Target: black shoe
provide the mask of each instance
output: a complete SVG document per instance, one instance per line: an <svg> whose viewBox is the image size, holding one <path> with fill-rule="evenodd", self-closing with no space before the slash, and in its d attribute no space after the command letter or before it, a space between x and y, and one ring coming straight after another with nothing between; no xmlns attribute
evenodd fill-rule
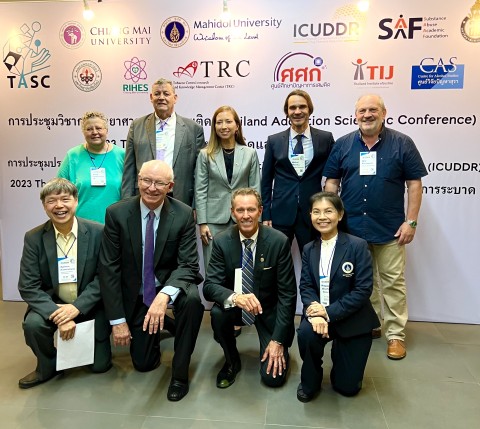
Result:
<svg viewBox="0 0 480 429"><path fill-rule="evenodd" d="M217 376L216 385L219 388L227 388L231 386L235 381L236 375L241 369L241 361L236 361L231 365L226 362L220 371Z"/></svg>
<svg viewBox="0 0 480 429"><path fill-rule="evenodd" d="M178 380L172 379L168 389L167 396L168 400L173 401L179 401L185 397L189 391L189 387L188 382L183 382Z"/></svg>
<svg viewBox="0 0 480 429"><path fill-rule="evenodd" d="M241 335L242 331L242 327L240 327L237 329L234 328L234 334L235 338L239 337Z"/></svg>
<svg viewBox="0 0 480 429"><path fill-rule="evenodd" d="M63 371L55 372L50 376L44 379L40 379L38 373L35 371L32 372L26 376L20 379L18 383L20 388L22 389L26 389L31 388L44 383L48 381L58 375L63 373Z"/></svg>
<svg viewBox="0 0 480 429"><path fill-rule="evenodd" d="M303 387L301 383L300 383L297 388L297 399L301 402L305 403L309 402L313 399L313 395L308 395L303 391Z"/></svg>

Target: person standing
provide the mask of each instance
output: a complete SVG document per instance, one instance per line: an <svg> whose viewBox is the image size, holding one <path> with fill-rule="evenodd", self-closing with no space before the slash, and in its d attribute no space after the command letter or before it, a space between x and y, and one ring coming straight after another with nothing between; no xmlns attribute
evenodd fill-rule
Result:
<svg viewBox="0 0 480 429"><path fill-rule="evenodd" d="M194 195L194 176L196 161L199 151L205 144L204 132L202 127L194 121L176 114L175 107L177 96L173 82L163 78L153 83L150 98L155 112L134 120L129 129L126 145L126 152L121 191L122 199L139 194L137 175L144 162L151 160L162 160L172 167L176 179L175 188L171 191L174 198L192 207Z"/></svg>
<svg viewBox="0 0 480 429"><path fill-rule="evenodd" d="M413 141L409 136L385 126L384 122L387 112L383 99L379 95L369 94L360 97L355 106L355 114L359 129L340 138L335 145L323 173L327 177L325 191L338 192L341 188L341 194L345 207L349 232L367 240L373 258L374 286L371 300L380 320L382 303L385 335L388 341L387 357L396 360L406 357L405 328L408 318L405 277L406 245L414 240L422 198L422 178L428 174L422 159ZM372 336L380 337L379 328L372 331ZM407 205L405 214L405 185L407 189Z"/></svg>
<svg viewBox="0 0 480 429"><path fill-rule="evenodd" d="M309 94L302 90L295 90L288 94L284 104L284 111L291 123L291 127L283 132L268 136L262 169L261 191L264 207L262 218L264 226L272 226L287 235L291 243L295 236L301 254L304 245L314 239L314 234L309 216L309 199L311 195L322 190L322 179L324 166L334 143L333 135L329 132L310 127L309 118L314 109L313 103Z"/></svg>

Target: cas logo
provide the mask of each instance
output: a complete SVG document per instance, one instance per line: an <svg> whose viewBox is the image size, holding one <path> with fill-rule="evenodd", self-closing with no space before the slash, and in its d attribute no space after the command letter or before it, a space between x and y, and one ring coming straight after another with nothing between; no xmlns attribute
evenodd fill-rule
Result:
<svg viewBox="0 0 480 429"><path fill-rule="evenodd" d="M458 64L457 57L452 57L446 58L441 58L427 57L422 59L418 65L412 65L411 89L462 89L464 82L464 64Z"/></svg>
<svg viewBox="0 0 480 429"><path fill-rule="evenodd" d="M379 27L382 32L377 38L381 40L396 39L400 38L403 39L413 39L416 32L422 30L423 17L404 18L404 15L400 15L398 19L387 18L383 19L379 22Z"/></svg>
<svg viewBox="0 0 480 429"><path fill-rule="evenodd" d="M10 73L7 77L11 89L15 88L50 88L49 80L51 76L45 72L50 66L49 62L51 55L49 50L42 46L42 41L37 36L42 27L38 20L29 25L25 23L16 32L13 36L8 39L3 48L3 63Z"/></svg>
<svg viewBox="0 0 480 429"><path fill-rule="evenodd" d="M359 58L355 61L350 62L354 67L353 81L355 86L385 86L393 84L394 70L394 65L375 65L361 58Z"/></svg>

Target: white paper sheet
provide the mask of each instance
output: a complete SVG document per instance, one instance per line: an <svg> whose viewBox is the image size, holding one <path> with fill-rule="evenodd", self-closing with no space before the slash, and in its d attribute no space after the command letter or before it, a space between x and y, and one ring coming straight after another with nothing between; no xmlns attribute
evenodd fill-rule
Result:
<svg viewBox="0 0 480 429"><path fill-rule="evenodd" d="M56 370L58 371L70 368L92 364L94 361L94 341L95 337L94 320L83 322L76 325L75 335L73 339L65 341L60 338L59 331L56 331L57 349L57 355Z"/></svg>

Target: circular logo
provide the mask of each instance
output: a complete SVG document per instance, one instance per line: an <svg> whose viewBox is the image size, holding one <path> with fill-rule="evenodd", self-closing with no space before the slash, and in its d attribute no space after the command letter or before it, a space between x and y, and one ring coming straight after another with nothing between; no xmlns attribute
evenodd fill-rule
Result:
<svg viewBox="0 0 480 429"><path fill-rule="evenodd" d="M84 43L85 39L85 31L83 27L80 23L73 21L69 21L61 27L59 35L61 43L66 47L70 49L75 49L79 47Z"/></svg>
<svg viewBox="0 0 480 429"><path fill-rule="evenodd" d="M187 41L190 35L190 30L187 22L183 18L176 16L165 19L163 23L160 30L160 34L163 42L168 46L173 48L177 48L183 46Z"/></svg>
<svg viewBox="0 0 480 429"><path fill-rule="evenodd" d="M342 266L342 269L344 273L348 274L352 273L354 268L353 263L349 262L344 262Z"/></svg>
<svg viewBox="0 0 480 429"><path fill-rule="evenodd" d="M464 38L469 42L476 43L480 42L480 33L479 29L480 21L480 17L465 17L461 24L461 33Z"/></svg>
<svg viewBox="0 0 480 429"><path fill-rule="evenodd" d="M78 63L74 68L72 74L72 79L76 87L80 90L86 92L90 92L96 89L100 84L102 79L102 75L101 71L99 67L95 62L89 60L85 60Z"/></svg>

